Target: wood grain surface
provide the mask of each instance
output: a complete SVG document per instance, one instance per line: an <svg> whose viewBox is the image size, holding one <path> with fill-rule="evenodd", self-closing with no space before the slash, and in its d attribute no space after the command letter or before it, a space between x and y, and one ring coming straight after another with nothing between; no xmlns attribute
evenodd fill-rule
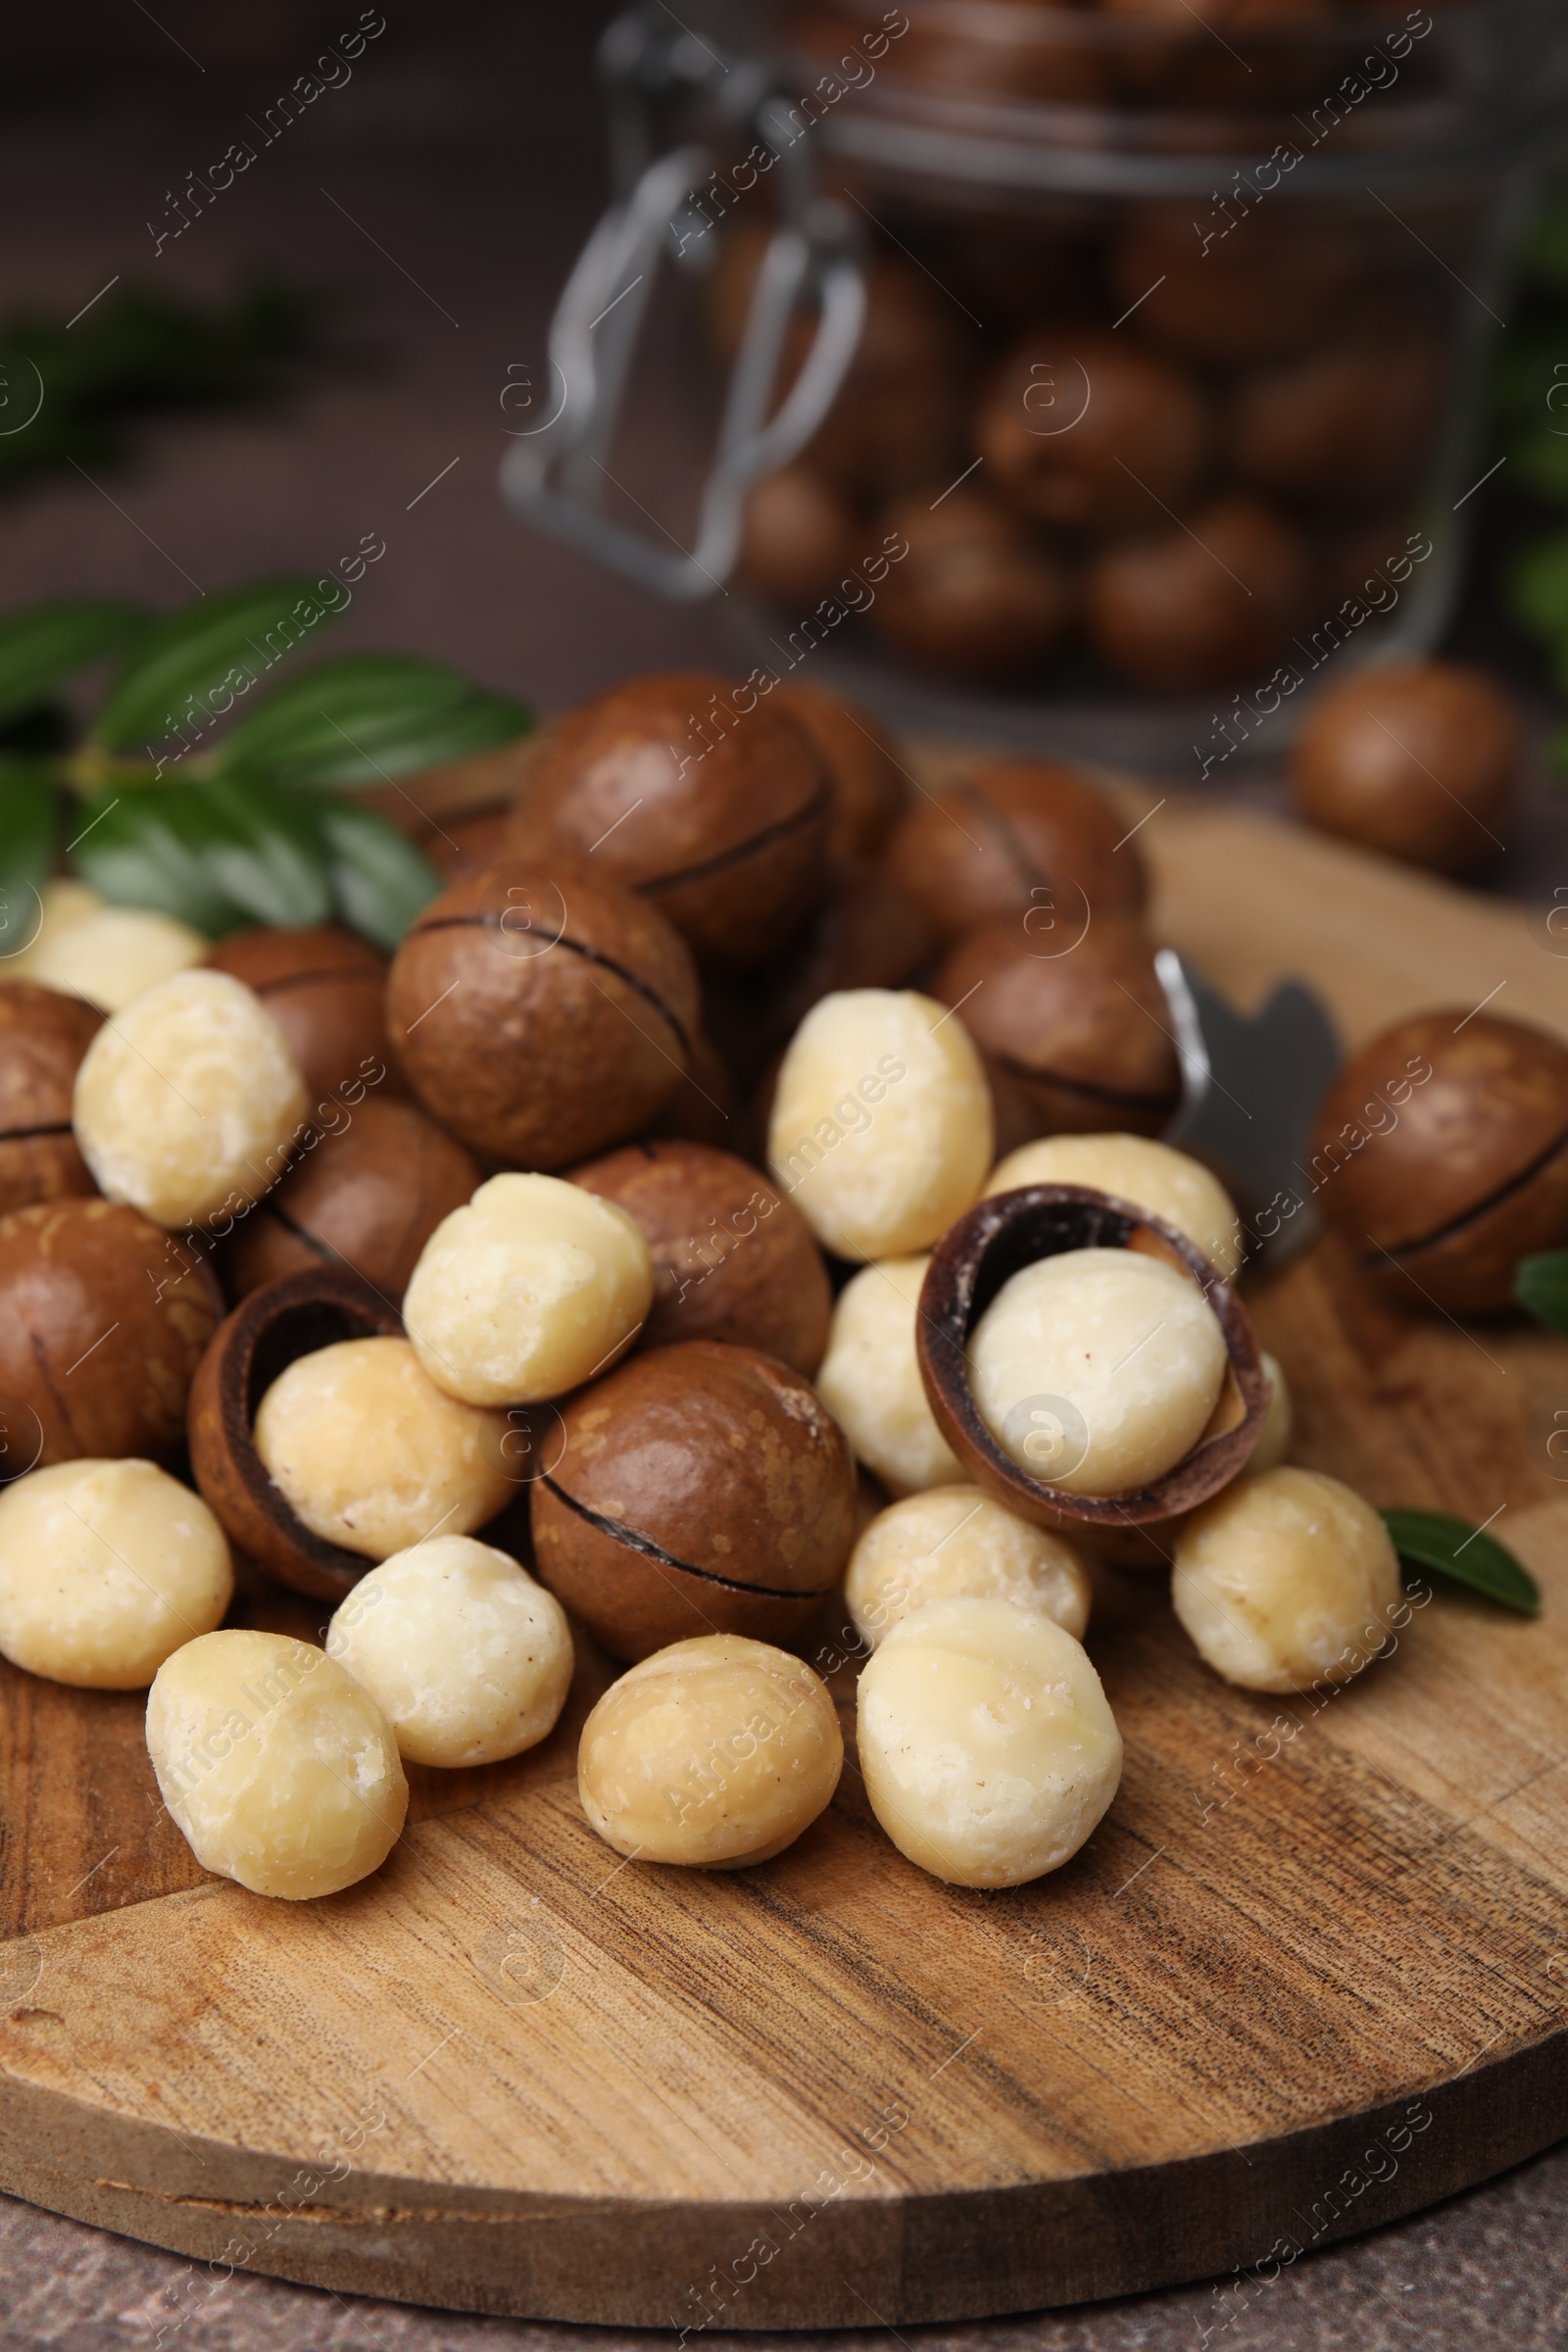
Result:
<svg viewBox="0 0 1568 2352"><path fill-rule="evenodd" d="M997 1894L949 1888L915 1871L879 1833L852 1767L829 1813L789 1852L758 1870L707 1876L622 1863L587 1831L574 1792L575 1729L608 1670L585 1653L566 1721L533 1755L478 1774L415 1773L411 1827L379 1876L324 1903L272 1904L200 1872L158 1805L134 1697L69 1692L6 1670L0 1690L0 2185L61 2211L228 2266L433 2304L687 2329L906 2324L1102 2296L1258 2263L1265 2267L1476 2181L1568 2132L1568 1499L1545 1445L1568 1400L1568 1348L1545 1332L1411 1315L1370 1298L1327 1243L1250 1293L1262 1340L1284 1362L1299 1408L1296 1458L1348 1478L1378 1503L1430 1504L1496 1522L1544 1586L1545 1615L1531 1623L1447 1592L1415 1608L1394 1654L1328 1699L1258 1697L1217 1682L1183 1640L1157 1576L1103 1576L1089 1642L1127 1741L1123 1789L1087 1849L1053 1879ZM1420 1004L1480 1001L1568 1029L1568 972L1520 915L1244 815L1165 808L1146 825L1161 931L1244 1004L1291 973L1320 988L1350 1043ZM272 1588L245 1586L248 1618L310 1636L323 1612ZM838 1620L825 1616L807 1653L833 1669ZM853 1671L832 1674L852 1730Z"/></svg>

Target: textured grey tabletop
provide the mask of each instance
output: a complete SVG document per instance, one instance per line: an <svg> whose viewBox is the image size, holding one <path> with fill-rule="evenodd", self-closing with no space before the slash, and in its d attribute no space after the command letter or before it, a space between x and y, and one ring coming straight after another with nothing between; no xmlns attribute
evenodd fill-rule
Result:
<svg viewBox="0 0 1568 2352"><path fill-rule="evenodd" d="M156 17L114 0L86 0L67 12L13 11L0 38L0 202L9 231L0 259L0 310L32 301L68 317L115 275L217 294L253 266L342 289L341 326L356 355L314 372L292 401L258 413L153 423L129 468L49 477L0 505L0 603L89 589L171 602L270 569L321 567L374 530L388 555L365 579L335 645L398 646L455 660L492 684L557 708L639 668L733 662L733 620L723 608L669 609L529 534L502 511L495 490L508 366L538 366L551 302L599 201L598 148L587 64L601 0L455 0L387 9L388 28L347 88L329 96L155 264L148 227L188 170L220 154L246 111L301 69L340 13L293 0L243 12L163 0ZM1559 2149L1446 2206L1301 2261L1246 2296L1209 2283L1113 2305L900 2337L970 2352L1121 2352L1220 2344L1229 2352L1381 2352L1387 2347L1542 2352L1568 2343L1568 2149ZM209 2294L181 2260L0 2198L0 2306L6 2346L75 2352L243 2352L382 2345L386 2352L451 2352L574 2342L593 2332L358 2302L238 2274ZM1561 825L1534 819L1527 862ZM666 419L639 420L656 448Z"/></svg>

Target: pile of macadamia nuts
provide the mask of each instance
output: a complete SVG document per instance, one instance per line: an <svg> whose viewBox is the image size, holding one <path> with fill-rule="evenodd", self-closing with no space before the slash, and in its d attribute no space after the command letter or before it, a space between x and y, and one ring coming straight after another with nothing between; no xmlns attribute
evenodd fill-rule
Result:
<svg viewBox="0 0 1568 2352"><path fill-rule="evenodd" d="M311 1898L354 1884L392 1852L410 1803L407 1769L491 1766L537 1746L563 1718L579 1650L617 1672L582 1724L578 1787L594 1831L639 1862L730 1867L776 1855L829 1804L845 1756L826 1681L846 1610L863 1665L855 1698L858 1767L878 1822L907 1858L955 1885L1014 1886L1066 1863L1116 1794L1122 1740L1084 1642L1105 1559L1172 1563L1177 1617L1216 1672L1256 1690L1343 1680L1377 1650L1400 1579L1380 1516L1336 1480L1289 1464L1290 1401L1236 1295L1245 1233L1215 1174L1157 1139L1180 1095L1134 839L1096 789L1061 767L1011 763L909 799L901 759L863 711L799 688L736 715L724 680L663 675L628 683L559 719L530 749L520 792L390 959L332 929L241 933L165 969L163 920L115 909L128 969L142 923L153 976L103 1014L100 955L65 925L47 970L0 984L0 1400L13 1478L0 1494L0 1652L17 1667L79 1688L150 1690L146 1734L163 1799L203 1866L261 1893ZM1568 1230L1565 1147L1543 1174L1544 1088L1568 1125L1568 1054L1544 1039L1513 1061L1479 1018L1462 1056L1412 1031L1387 1080L1432 1114L1326 1147L1358 1223L1384 1184L1391 1255L1449 1270L1460 1174L1439 1140L1425 1180L1409 1154L1451 1132L1457 1090L1511 1106L1507 1149L1530 1238ZM236 1558L330 1607L323 1645L229 1623ZM1485 1266L1496 1256L1492 1175L1474 1179ZM1423 1180L1433 1184L1433 1239L1398 1223ZM1378 1057L1346 1074L1356 1104Z"/></svg>
<svg viewBox="0 0 1568 2352"><path fill-rule="evenodd" d="M804 100L870 246L863 333L837 398L802 455L756 485L747 510L741 575L804 631L836 602L919 670L989 688L1048 680L1081 692L1084 651L1114 678L1163 696L1264 683L1280 662L1311 668L1326 656L1318 635L1356 605L1352 630L1404 601L1433 551L1417 517L1457 383L1465 320L1459 281L1480 266L1486 199L1438 166L1407 208L1408 176L1379 195L1382 149L1417 152L1453 93L1434 94L1452 63L1425 12L1370 16L1330 0L1225 7L1215 23L1177 0L1081 0L1074 7L947 0L884 14L856 0L803 0L783 15ZM682 259L708 267L708 337L720 364L732 366L775 215L757 150L725 161L701 191ZM803 367L816 321L803 312L784 344L781 382ZM1350 139L1361 161L1354 187L1325 185L1324 166Z"/></svg>

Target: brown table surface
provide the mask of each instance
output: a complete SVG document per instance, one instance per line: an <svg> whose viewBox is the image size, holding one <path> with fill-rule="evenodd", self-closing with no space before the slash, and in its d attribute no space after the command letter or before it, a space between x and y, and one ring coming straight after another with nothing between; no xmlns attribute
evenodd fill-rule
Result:
<svg viewBox="0 0 1568 2352"><path fill-rule="evenodd" d="M11 62L0 150L0 313L25 301L70 317L113 276L216 295L251 267L329 285L345 353L271 409L157 421L139 431L133 465L47 478L0 502L0 604L86 590L171 603L273 569L322 569L373 531L388 551L361 584L330 650L396 646L456 661L490 683L555 710L643 667L735 665L741 634L733 609L667 607L524 529L500 507L496 487L508 365L540 366L552 300L603 196L587 54L608 8L554 0L429 0L398 8L346 89L327 95L156 261L146 220L166 218L166 192L218 157L254 110L306 67L336 19L306 0L229 14L171 0L152 16L90 0L56 27L48 12L19 11L0 38L0 62ZM1207 2283L1119 2304L900 2337L973 2352L1128 2352L1219 2343L1229 2352L1382 2352L1385 2347L1544 2352L1568 2342L1568 2146L1430 2213L1302 2260L1245 2304ZM161 2345L207 2352L379 2344L392 2352L554 2344L608 2334L365 2303L239 2274L197 2306L182 2260L0 2198L0 2277L7 2346L79 2352ZM1538 788L1498 879L1509 891L1545 900L1568 865L1568 822ZM655 403L633 418L628 464L657 466L674 423ZM1231 787L1269 799L1267 776Z"/></svg>

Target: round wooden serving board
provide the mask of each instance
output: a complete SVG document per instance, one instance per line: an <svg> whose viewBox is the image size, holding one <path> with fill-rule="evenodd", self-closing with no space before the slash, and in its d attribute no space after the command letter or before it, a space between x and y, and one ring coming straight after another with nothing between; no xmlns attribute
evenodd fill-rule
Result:
<svg viewBox="0 0 1568 2352"><path fill-rule="evenodd" d="M413 1825L380 1875L336 1899L291 1907L204 1877L161 1810L141 1740L141 1698L74 1692L5 1670L0 1739L0 2184L40 2204L210 2261L191 2294L241 2266L350 2291L567 2320L692 2328L905 2325L1101 2297L1250 2265L1243 2297L1301 2252L1475 2182L1568 2132L1568 1500L1545 1443L1568 1419L1568 1348L1544 1332L1417 1318L1370 1301L1337 1250L1320 1246L1251 1296L1263 1342L1284 1360L1300 1411L1297 1458L1344 1475L1380 1503L1430 1504L1496 1522L1546 1590L1536 1623L1445 1592L1415 1610L1395 1654L1327 1701L1253 1697L1209 1676L1178 1631L1157 1579L1109 1581L1090 1644L1127 1741L1122 1792L1087 1849L1054 1878L994 1895L948 1888L906 1864L873 1823L852 1764L831 1812L788 1853L759 1870L706 1876L621 1863L588 1832L574 1794L575 1731L606 1671L585 1658L566 1721L542 1750L485 1774L416 1773ZM1236 815L1166 811L1145 829L1162 887L1157 926L1243 1002L1288 972L1318 982L1351 1043L1418 1003L1475 1003L1503 980L1505 1008L1566 1025L1568 971L1516 914ZM245 1595L253 1619L312 1631L319 1614L258 1587Z"/></svg>

